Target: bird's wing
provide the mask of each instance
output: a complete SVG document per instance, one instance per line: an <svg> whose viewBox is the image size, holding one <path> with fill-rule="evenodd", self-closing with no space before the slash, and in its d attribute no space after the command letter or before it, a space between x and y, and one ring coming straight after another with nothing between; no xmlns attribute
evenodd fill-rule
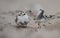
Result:
<svg viewBox="0 0 60 38"><path fill-rule="evenodd" d="M15 20L16 24L18 20L17 15Z"/></svg>

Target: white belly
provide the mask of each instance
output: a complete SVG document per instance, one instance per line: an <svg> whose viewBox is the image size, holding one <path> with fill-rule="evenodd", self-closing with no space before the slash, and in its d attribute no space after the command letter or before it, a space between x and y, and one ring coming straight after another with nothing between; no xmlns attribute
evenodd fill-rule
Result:
<svg viewBox="0 0 60 38"><path fill-rule="evenodd" d="M18 16L18 22L20 22L24 23L25 21L28 22L29 21L29 17L26 15L22 16Z"/></svg>

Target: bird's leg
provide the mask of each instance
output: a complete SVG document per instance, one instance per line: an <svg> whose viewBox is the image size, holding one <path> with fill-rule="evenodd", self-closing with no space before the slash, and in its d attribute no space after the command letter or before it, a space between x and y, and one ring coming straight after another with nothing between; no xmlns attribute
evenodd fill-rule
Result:
<svg viewBox="0 0 60 38"><path fill-rule="evenodd" d="M16 25L17 28L23 27L24 24L21 22L17 23L17 27Z"/></svg>
<svg viewBox="0 0 60 38"><path fill-rule="evenodd" d="M28 27L26 26L27 24L20 22L19 21L18 27L24 28Z"/></svg>
<svg viewBox="0 0 60 38"><path fill-rule="evenodd" d="M18 23L16 27L19 28L20 28L20 24Z"/></svg>
<svg viewBox="0 0 60 38"><path fill-rule="evenodd" d="M27 22L24 22L25 25L27 25Z"/></svg>
<svg viewBox="0 0 60 38"><path fill-rule="evenodd" d="M24 22L24 26L27 27L28 22Z"/></svg>

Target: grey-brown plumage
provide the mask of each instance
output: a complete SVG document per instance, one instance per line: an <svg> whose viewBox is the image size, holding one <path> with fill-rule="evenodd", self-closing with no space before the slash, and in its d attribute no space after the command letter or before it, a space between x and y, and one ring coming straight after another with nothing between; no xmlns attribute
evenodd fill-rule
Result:
<svg viewBox="0 0 60 38"><path fill-rule="evenodd" d="M43 13L44 15L44 10L40 9L41 13L38 15L38 19L40 19L44 18Z"/></svg>

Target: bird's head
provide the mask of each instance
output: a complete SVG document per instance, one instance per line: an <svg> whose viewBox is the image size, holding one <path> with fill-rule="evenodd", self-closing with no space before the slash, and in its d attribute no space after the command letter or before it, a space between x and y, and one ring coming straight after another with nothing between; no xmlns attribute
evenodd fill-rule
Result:
<svg viewBox="0 0 60 38"><path fill-rule="evenodd" d="M25 12L21 11L20 11L16 14L19 16L24 16L25 14Z"/></svg>
<svg viewBox="0 0 60 38"><path fill-rule="evenodd" d="M44 10L42 9L39 10L43 13L44 13Z"/></svg>

